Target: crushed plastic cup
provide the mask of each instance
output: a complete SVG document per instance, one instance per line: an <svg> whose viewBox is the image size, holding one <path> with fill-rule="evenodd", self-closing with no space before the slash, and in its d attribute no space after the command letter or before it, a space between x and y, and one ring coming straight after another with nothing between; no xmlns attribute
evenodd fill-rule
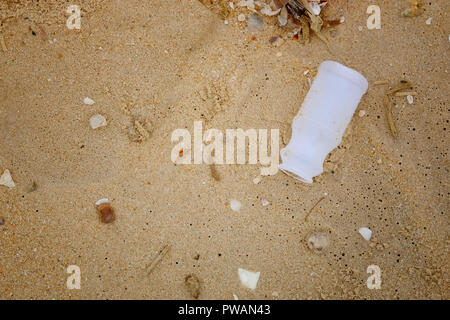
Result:
<svg viewBox="0 0 450 320"><path fill-rule="evenodd" d="M312 179L323 172L323 163L327 155L341 143L343 135L362 97L368 89L368 82L364 76L354 70L334 61L324 61L319 68L318 73L311 86L298 113L292 122L292 136L287 146L280 151L282 162L279 167L283 172L305 183L313 183Z"/></svg>

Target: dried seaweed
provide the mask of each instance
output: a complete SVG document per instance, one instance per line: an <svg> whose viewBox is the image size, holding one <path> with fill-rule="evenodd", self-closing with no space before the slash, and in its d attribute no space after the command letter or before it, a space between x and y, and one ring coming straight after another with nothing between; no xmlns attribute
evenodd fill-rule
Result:
<svg viewBox="0 0 450 320"><path fill-rule="evenodd" d="M162 259L167 253L170 249L170 247L171 246L167 245L163 247L163 248L148 268L148 272L146 273L150 274L152 272Z"/></svg>
<svg viewBox="0 0 450 320"><path fill-rule="evenodd" d="M386 94L389 95L397 92L401 90L407 89L411 89L413 86L413 85L410 81L404 80L402 80L400 84L387 91Z"/></svg>
<svg viewBox="0 0 450 320"><path fill-rule="evenodd" d="M386 95L385 93L383 102L387 119L391 132L394 138L396 139L398 135L398 132L394 122L392 113L389 98L387 93Z"/></svg>

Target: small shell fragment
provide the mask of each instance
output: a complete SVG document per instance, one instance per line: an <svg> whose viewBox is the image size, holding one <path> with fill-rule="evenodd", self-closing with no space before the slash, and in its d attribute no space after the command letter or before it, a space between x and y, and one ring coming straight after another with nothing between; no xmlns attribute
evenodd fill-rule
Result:
<svg viewBox="0 0 450 320"><path fill-rule="evenodd" d="M91 98L87 97L86 96L83 100L84 104L89 105L93 105L95 103Z"/></svg>
<svg viewBox="0 0 450 320"><path fill-rule="evenodd" d="M362 227L358 229L359 232L365 240L369 241L370 240L372 235L372 231L368 228L366 227Z"/></svg>
<svg viewBox="0 0 450 320"><path fill-rule="evenodd" d="M241 202L237 200L233 199L230 202L230 207L233 211L238 212L240 210L241 206Z"/></svg>
<svg viewBox="0 0 450 320"><path fill-rule="evenodd" d="M409 104L413 104L414 100L413 96L411 95L407 95L407 100Z"/></svg>
<svg viewBox="0 0 450 320"><path fill-rule="evenodd" d="M288 21L288 13L286 7L284 6L281 10L279 16L278 14L277 18L279 22L280 27L282 27L286 25Z"/></svg>
<svg viewBox="0 0 450 320"><path fill-rule="evenodd" d="M89 122L92 129L96 129L107 125L107 122L105 117L99 114L96 114L90 118Z"/></svg>
<svg viewBox="0 0 450 320"><path fill-rule="evenodd" d="M109 203L109 199L105 198L101 198L103 199L100 199L95 203L97 206L104 203Z"/></svg>
<svg viewBox="0 0 450 320"><path fill-rule="evenodd" d="M315 251L313 252L320 253L325 251L323 250L328 247L330 243L329 238L327 234L323 232L315 232L308 237L307 241L307 245L309 249Z"/></svg>
<svg viewBox="0 0 450 320"><path fill-rule="evenodd" d="M11 189L15 187L15 184L12 178L9 170L7 169L5 169L3 173L0 177L0 185L3 185Z"/></svg>
<svg viewBox="0 0 450 320"><path fill-rule="evenodd" d="M265 4L264 5L263 9L261 9L261 13L267 16L273 16L278 14L279 12L280 14L281 9L278 9L273 11L269 5Z"/></svg>
<svg viewBox="0 0 450 320"><path fill-rule="evenodd" d="M243 269L242 268L238 268L238 274L241 284L245 287L252 290L255 290L260 276L260 272L254 272Z"/></svg>
<svg viewBox="0 0 450 320"><path fill-rule="evenodd" d="M318 3L314 2L310 2L309 4L310 4L312 11L313 14L317 16L320 14L321 10L321 8Z"/></svg>
<svg viewBox="0 0 450 320"><path fill-rule="evenodd" d="M237 20L238 18L238 21L242 22L246 20L246 18L245 14L239 14Z"/></svg>
<svg viewBox="0 0 450 320"><path fill-rule="evenodd" d="M262 199L262 206L266 206L269 205L269 201L265 199Z"/></svg>

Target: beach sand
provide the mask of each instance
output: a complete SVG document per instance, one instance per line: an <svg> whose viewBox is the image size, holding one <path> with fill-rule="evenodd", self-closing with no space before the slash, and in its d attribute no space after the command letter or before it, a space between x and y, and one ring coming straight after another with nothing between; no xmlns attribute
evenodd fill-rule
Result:
<svg viewBox="0 0 450 320"><path fill-rule="evenodd" d="M252 13L236 4L226 20L196 0L176 1L78 1L82 11L80 30L66 28L68 3L56 1L0 1L0 8L5 49L0 52L0 172L9 169L17 187L11 189L0 185L0 215L5 221L0 227L0 299L191 299L184 278L191 273L200 280L200 299L264 299L449 299L449 251L448 65L450 48L449 2L444 0L425 1L423 14L413 18L400 17L409 2L381 0L371 1L381 8L381 29L369 30L366 26L368 4L363 1L332 0L324 12L333 20L345 16L345 22L335 27L329 42L330 49L314 35L306 45L290 36L296 25L291 21L281 29L276 17L265 17L263 30L253 33L247 30L247 21L238 22L237 15ZM259 177L261 165L216 165L219 181L212 177L209 165L175 165L171 160L171 131L184 127L192 133L194 121L203 121L203 128L280 129L280 148L289 143L291 122L298 111L320 62L332 59L359 71L369 80L369 88L358 107L339 148L327 158L322 175L310 186L281 173L262 177L257 185L252 180ZM411 81L417 94L410 105L405 97L391 97L392 111L399 132L397 140L391 135L383 107L383 96L388 86L373 86L374 81L387 80L392 87L404 79ZM117 219L111 224L101 223L94 203L101 198L109 198ZM261 273L256 289L250 290L239 284L238 267ZM307 238L318 231L328 236L329 246L319 254L307 248ZM81 268L81 289L69 290L66 284L70 264ZM370 264L381 269L381 289L369 289L366 283ZM92 130L88 120L97 113L106 117L107 126ZM149 275L146 270L165 245L171 248ZM367 242L357 230L367 226L374 234ZM237 213L229 208L232 198L243 204ZM273 36L282 36L285 42L278 46L269 43ZM96 102L90 106L82 102L86 96Z"/></svg>

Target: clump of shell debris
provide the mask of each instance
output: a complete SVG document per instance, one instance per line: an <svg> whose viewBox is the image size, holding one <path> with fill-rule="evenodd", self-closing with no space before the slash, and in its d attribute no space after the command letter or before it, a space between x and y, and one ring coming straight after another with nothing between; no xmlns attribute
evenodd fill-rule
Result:
<svg viewBox="0 0 450 320"><path fill-rule="evenodd" d="M323 9L328 4L328 0L268 0L264 1L254 0L248 0L232 1L224 0L213 3L205 0L198 0L211 10L215 12L224 19L226 25L232 17L237 17L237 21L241 23L247 23L247 30L253 33L259 32L264 27L264 17L276 18L280 28L289 28L288 32L291 37L298 40L300 35L304 44L310 42L310 35L314 34L328 45L329 38L329 34L326 28L335 26L344 22L344 17L334 20L328 20L323 17Z"/></svg>

